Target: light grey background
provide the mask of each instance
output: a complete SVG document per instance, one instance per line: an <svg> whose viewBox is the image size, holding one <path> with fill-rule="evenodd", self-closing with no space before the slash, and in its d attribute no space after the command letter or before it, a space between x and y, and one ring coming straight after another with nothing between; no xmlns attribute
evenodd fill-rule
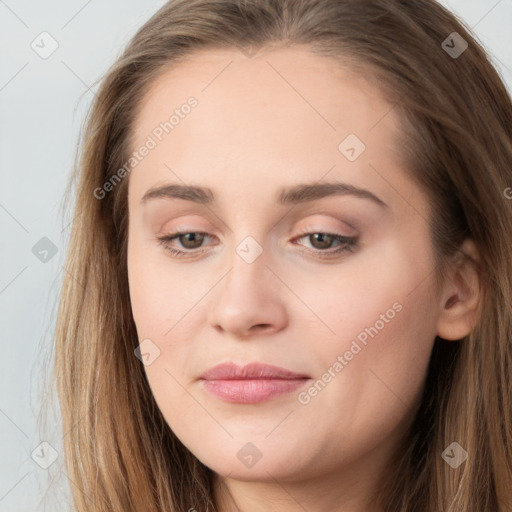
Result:
<svg viewBox="0 0 512 512"><path fill-rule="evenodd" d="M62 438L57 416L49 419L50 432L40 431L40 412L44 390L42 385L43 371L50 369L56 308L71 217L61 209L63 195L75 155L79 133L86 111L97 89L90 86L102 76L140 25L163 4L166 0L88 0L48 1L0 0L0 46L2 53L0 64L0 227L1 231L0 276L1 357L0 362L0 512L54 510L66 510L63 499L69 481L59 465L63 462L60 442ZM489 51L508 88L512 89L512 0L447 0L442 2L474 29L478 38ZM46 263L42 251L37 258L31 249L44 237L49 238L58 250ZM34 39L41 52L50 48L50 39L40 42L45 30L58 42L58 49L45 60L30 47ZM52 453L46 446L32 454L42 441L48 441L56 450L57 460L47 469L41 468L35 461L45 462ZM52 498L43 499L53 475L57 483L48 491ZM60 487L63 494L52 508Z"/></svg>

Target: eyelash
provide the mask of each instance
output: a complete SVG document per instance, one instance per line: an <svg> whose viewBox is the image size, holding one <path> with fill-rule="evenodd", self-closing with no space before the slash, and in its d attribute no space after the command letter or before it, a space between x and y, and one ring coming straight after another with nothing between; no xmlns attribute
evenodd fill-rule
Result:
<svg viewBox="0 0 512 512"><path fill-rule="evenodd" d="M295 241L310 235L319 234L335 237L333 241L338 241L344 244L337 249L329 251L316 249L304 249L304 252L308 253L320 258L331 258L337 255L348 252L353 253L357 247L358 237L347 237L334 233L315 231L312 232L304 232L294 238ZM157 237L158 244L163 246L165 250L170 252L175 257L181 258L203 254L206 250L196 249L188 250L184 251L170 246L168 243L182 235L190 234L209 235L204 232L178 231L161 237Z"/></svg>

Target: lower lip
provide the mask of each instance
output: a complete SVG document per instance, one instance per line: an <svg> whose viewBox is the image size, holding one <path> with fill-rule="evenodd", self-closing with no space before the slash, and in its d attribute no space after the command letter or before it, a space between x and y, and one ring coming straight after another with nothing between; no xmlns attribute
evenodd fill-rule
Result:
<svg viewBox="0 0 512 512"><path fill-rule="evenodd" d="M256 379L252 380L248 379L244 380L203 380L205 388L211 393L224 401L238 403L258 403L286 393L292 392L305 384L309 379L302 378L300 379Z"/></svg>

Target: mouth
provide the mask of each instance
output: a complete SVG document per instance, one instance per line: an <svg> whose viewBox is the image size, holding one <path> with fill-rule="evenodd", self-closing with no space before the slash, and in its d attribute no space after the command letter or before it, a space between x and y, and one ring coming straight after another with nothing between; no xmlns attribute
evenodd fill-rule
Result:
<svg viewBox="0 0 512 512"><path fill-rule="evenodd" d="M307 375L296 373L281 367L259 363L253 363L240 367L231 362L212 367L201 375L199 380L207 391L221 400L234 403L258 403L295 390L304 385L311 378Z"/></svg>

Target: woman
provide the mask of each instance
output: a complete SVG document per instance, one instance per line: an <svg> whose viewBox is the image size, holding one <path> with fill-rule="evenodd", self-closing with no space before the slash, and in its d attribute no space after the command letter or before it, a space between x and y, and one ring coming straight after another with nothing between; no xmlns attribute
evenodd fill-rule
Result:
<svg viewBox="0 0 512 512"><path fill-rule="evenodd" d="M104 79L88 117L77 174L78 194L57 326L56 375L65 432L66 463L77 511L254 511L258 510L361 511L507 511L512 507L512 262L510 244L512 237L512 107L509 95L480 45L453 15L434 1L328 0L176 0L168 2L141 28Z"/></svg>

